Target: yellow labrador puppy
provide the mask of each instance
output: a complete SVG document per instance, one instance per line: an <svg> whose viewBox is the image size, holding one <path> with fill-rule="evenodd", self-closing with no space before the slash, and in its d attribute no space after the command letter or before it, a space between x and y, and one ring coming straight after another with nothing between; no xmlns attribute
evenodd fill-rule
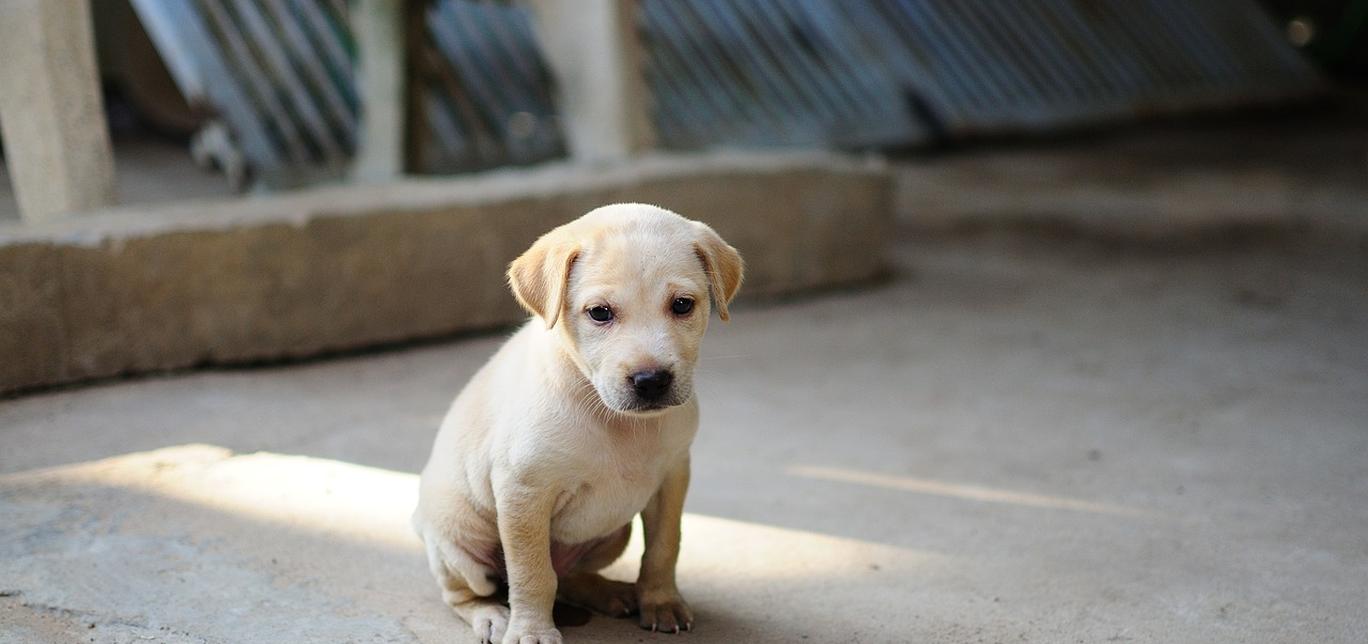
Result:
<svg viewBox="0 0 1368 644"><path fill-rule="evenodd" d="M456 398L439 430L429 462L422 473L419 503L413 518L443 597L483 641L528 644L561 643L562 637L551 619L555 598L621 617L639 610L641 627L670 632L691 629L693 616L675 586L682 509L689 480L689 449L698 425L698 404L693 394L692 373L713 302L723 320L742 279L743 263L738 253L706 225L650 205L620 204L601 207L544 235L510 266L507 277L518 300L535 317L513 335ZM636 585L608 580L596 573L622 555L636 514L642 514L646 545ZM508 583L508 608L493 596L501 580Z"/></svg>

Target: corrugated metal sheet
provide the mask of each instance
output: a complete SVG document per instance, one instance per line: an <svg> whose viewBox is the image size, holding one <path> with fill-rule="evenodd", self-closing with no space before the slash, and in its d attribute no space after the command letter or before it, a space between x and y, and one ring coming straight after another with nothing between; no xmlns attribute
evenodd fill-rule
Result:
<svg viewBox="0 0 1368 644"><path fill-rule="evenodd" d="M224 122L255 175L271 185L292 185L343 174L356 143L359 111L354 75L354 44L347 20L345 0L132 0L133 6L187 100L211 110ZM441 0L428 4L416 64L423 87L417 98L420 102L418 171L462 170L537 161L565 154L550 95L550 79L532 36L529 15L524 7L459 0Z"/></svg>
<svg viewBox="0 0 1368 644"><path fill-rule="evenodd" d="M1138 115L1303 95L1318 88L1318 74L1288 45L1254 0L763 0L640 0L639 29L647 50L648 71L660 141L665 147L688 148L722 145L819 145L885 147L998 132L1040 131ZM355 145L358 110L345 0L131 0L186 98L217 111L256 174L276 185L340 174ZM551 97L551 79L536 43L526 7L499 1L433 0L417 18L423 26L414 54L417 112L414 153L418 170L446 172L537 161L564 155L564 144Z"/></svg>
<svg viewBox="0 0 1368 644"><path fill-rule="evenodd" d="M425 126L432 136L422 136L421 167L429 171L454 171L533 162L565 155L565 148L553 106L550 75L535 40L528 11L525 7L460 0L437 0L428 9L425 22L428 31L418 65L424 80Z"/></svg>
<svg viewBox="0 0 1368 644"><path fill-rule="evenodd" d="M308 0L132 0L132 5L189 103L207 107L225 122L254 173L274 184L300 183L316 177L340 174L354 148L358 107L352 79L351 40L346 24L345 2L320 2Z"/></svg>
<svg viewBox="0 0 1368 644"><path fill-rule="evenodd" d="M656 120L663 143L680 148L722 144L887 146L995 132L1041 130L1140 115L1303 95L1318 89L1320 79L1252 0L1018 0L986 2L935 0L643 0L639 26L648 50L649 82L656 99Z"/></svg>

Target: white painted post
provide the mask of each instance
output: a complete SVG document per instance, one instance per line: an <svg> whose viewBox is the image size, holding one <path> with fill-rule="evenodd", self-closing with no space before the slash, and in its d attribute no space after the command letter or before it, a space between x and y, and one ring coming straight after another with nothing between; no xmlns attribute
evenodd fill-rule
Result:
<svg viewBox="0 0 1368 644"><path fill-rule="evenodd" d="M93 30L88 0L0 0L0 131L3 135L7 162L22 218L34 221L109 205L114 201L114 179L112 151L103 108L94 49Z"/></svg>
<svg viewBox="0 0 1368 644"><path fill-rule="evenodd" d="M382 181L403 175L405 165L406 67L405 44L406 0L361 0L353 5L351 21L358 49L357 79L361 105L360 129L352 176L359 181Z"/></svg>
<svg viewBox="0 0 1368 644"><path fill-rule="evenodd" d="M650 98L643 73L644 53L635 26L637 0L531 0L537 36L557 82L559 109L573 159L590 163L619 161L649 149L655 145L655 134L650 115Z"/></svg>

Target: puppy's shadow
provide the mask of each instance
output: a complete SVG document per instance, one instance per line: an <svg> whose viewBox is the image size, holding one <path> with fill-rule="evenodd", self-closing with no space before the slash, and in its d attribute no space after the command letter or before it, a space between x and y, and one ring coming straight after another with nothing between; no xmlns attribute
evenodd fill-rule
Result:
<svg viewBox="0 0 1368 644"><path fill-rule="evenodd" d="M557 601L553 608L553 621L558 628L583 627L596 617L594 613L586 609ZM597 616L602 619L613 619L605 616Z"/></svg>
<svg viewBox="0 0 1368 644"><path fill-rule="evenodd" d="M582 627L588 624L596 615L590 610L558 601L553 605L553 621L558 628L575 627ZM497 591L492 597L508 607L508 588L506 582L499 581ZM604 616L598 616L604 619L612 619Z"/></svg>
<svg viewBox="0 0 1368 644"><path fill-rule="evenodd" d="M593 622L602 622L613 624L620 622L631 625L634 629L638 628L638 614L634 612L628 616L609 616L595 613L587 609L557 601L553 609L553 618L557 628L571 628L584 627ZM748 625L743 621L738 621L727 610L713 610L711 606L694 604L695 623L700 623L710 633L745 633Z"/></svg>

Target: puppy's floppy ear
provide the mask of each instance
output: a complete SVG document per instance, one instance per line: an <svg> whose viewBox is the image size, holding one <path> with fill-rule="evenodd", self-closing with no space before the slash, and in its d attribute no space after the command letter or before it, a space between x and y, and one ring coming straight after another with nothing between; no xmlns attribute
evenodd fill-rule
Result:
<svg viewBox="0 0 1368 644"><path fill-rule="evenodd" d="M738 251L727 243L709 226L700 222L694 222L700 233L695 244L695 251L703 264L709 280L709 289L720 318L725 321L729 319L728 306L735 296L743 280L744 263Z"/></svg>
<svg viewBox="0 0 1368 644"><path fill-rule="evenodd" d="M565 307L570 270L580 251L579 245L561 231L553 231L542 236L523 254L510 264L507 274L511 289L519 302L525 309L543 319L547 329L553 328Z"/></svg>

